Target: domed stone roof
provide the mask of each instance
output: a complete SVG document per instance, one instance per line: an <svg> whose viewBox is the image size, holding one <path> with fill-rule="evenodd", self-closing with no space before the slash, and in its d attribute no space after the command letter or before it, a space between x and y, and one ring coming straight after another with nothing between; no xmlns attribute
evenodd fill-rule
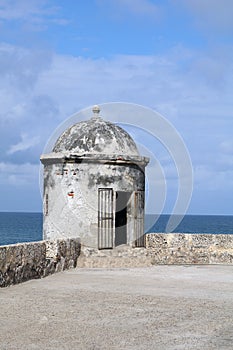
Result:
<svg viewBox="0 0 233 350"><path fill-rule="evenodd" d="M97 154L115 155L113 154L132 156L139 156L136 144L128 133L120 127L110 122L103 120L99 115L100 110L98 106L94 106L93 111L94 115L90 120L79 122L68 128L57 140L53 149L53 152L58 152L62 153L68 151L71 153L79 155L87 154L92 155Z"/></svg>

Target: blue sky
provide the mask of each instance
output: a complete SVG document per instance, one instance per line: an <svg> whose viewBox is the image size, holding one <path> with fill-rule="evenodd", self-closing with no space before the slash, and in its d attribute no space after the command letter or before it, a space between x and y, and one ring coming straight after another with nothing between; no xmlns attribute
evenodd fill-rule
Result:
<svg viewBox="0 0 233 350"><path fill-rule="evenodd" d="M194 179L193 194L188 213L197 214L232 214L233 180L233 25L233 2L229 0L166 0L162 1L150 0L68 0L64 1L34 0L0 0L0 151L0 211L41 211L41 201L39 187L39 158L48 139L56 127L75 112L92 105L116 101L140 104L158 111L175 127L185 141L193 163ZM164 209L167 213L172 210L169 197L173 192L171 183L167 194L168 202ZM172 173L168 171L167 182L172 181Z"/></svg>

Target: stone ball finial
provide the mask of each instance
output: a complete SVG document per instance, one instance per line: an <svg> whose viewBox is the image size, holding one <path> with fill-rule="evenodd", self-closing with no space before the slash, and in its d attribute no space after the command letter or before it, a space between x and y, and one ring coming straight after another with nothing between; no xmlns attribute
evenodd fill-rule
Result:
<svg viewBox="0 0 233 350"><path fill-rule="evenodd" d="M95 117L98 117L100 112L100 107L98 105L94 105L92 109L93 112Z"/></svg>

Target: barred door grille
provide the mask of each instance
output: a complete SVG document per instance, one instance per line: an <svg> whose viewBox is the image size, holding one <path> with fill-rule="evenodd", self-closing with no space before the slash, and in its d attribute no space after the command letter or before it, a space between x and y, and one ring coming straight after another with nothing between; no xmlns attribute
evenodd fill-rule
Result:
<svg viewBox="0 0 233 350"><path fill-rule="evenodd" d="M113 248L113 190L111 189L101 188L98 192L98 248L101 249L108 249Z"/></svg>
<svg viewBox="0 0 233 350"><path fill-rule="evenodd" d="M144 191L137 191L139 192L135 192L134 201L134 223L135 241L135 247L144 247Z"/></svg>

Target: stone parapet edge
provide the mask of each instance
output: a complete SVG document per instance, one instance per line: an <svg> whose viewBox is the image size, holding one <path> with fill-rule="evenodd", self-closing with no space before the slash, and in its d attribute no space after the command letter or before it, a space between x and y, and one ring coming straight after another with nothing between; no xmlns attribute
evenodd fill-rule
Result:
<svg viewBox="0 0 233 350"><path fill-rule="evenodd" d="M174 233L149 233L145 235L145 245L147 253L151 258L151 263L154 265L164 264L168 265L183 264L233 264L233 234L204 234Z"/></svg>
<svg viewBox="0 0 233 350"><path fill-rule="evenodd" d="M0 246L0 287L5 287L14 284L20 283L32 279L41 278L47 276L56 272L71 268L76 267L78 258L80 254L81 246L79 238L71 239L59 239L51 241L40 241L36 242L22 243L11 245Z"/></svg>

